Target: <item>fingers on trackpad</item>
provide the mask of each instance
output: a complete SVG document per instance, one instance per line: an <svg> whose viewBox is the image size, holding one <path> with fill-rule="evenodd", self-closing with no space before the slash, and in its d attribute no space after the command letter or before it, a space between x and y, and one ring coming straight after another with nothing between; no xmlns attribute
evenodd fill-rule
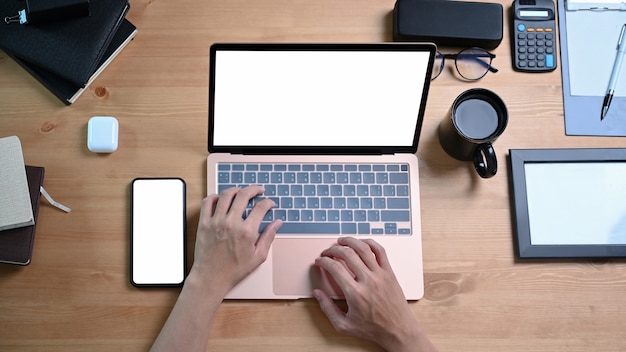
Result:
<svg viewBox="0 0 626 352"><path fill-rule="evenodd" d="M304 239L300 238L288 239L276 238L273 244L273 290L276 295L286 295L304 297L311 297L313 288L318 288L323 290L333 297L339 298L343 296L342 292L337 285L329 273L326 272L314 265L315 259L320 256L322 251L336 243L336 239Z"/></svg>

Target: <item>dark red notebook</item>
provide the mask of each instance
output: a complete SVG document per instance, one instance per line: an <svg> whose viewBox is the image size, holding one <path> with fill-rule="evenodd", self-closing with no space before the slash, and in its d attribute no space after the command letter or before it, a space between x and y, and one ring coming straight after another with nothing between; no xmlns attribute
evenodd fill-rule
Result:
<svg viewBox="0 0 626 352"><path fill-rule="evenodd" d="M14 264L19 265L28 265L31 260L35 235L38 213L40 202L40 188L43 183L45 169L42 167L26 166L26 170L35 225L28 226L9 230L0 231L0 263Z"/></svg>

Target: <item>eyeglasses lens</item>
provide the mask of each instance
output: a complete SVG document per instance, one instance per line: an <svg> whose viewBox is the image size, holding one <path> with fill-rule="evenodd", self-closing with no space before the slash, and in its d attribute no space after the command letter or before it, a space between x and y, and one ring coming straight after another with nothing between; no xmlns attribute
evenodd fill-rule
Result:
<svg viewBox="0 0 626 352"><path fill-rule="evenodd" d="M482 49L471 48L461 51L456 58L455 63L458 73L464 78L470 80L476 80L482 78L488 71L492 61L492 58L490 54Z"/></svg>

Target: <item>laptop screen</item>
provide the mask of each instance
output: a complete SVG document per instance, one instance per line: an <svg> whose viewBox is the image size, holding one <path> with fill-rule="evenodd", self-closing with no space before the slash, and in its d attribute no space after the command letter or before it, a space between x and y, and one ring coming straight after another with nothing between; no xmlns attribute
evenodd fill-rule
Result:
<svg viewBox="0 0 626 352"><path fill-rule="evenodd" d="M214 44L211 48L209 119L209 151L266 152L270 150L288 150L296 152L328 150L339 152L415 152L424 112L435 48L428 44Z"/></svg>

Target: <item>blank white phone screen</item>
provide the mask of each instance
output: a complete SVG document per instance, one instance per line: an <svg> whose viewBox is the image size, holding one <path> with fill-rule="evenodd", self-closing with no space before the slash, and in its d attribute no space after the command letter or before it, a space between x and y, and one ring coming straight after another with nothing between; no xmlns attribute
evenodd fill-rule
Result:
<svg viewBox="0 0 626 352"><path fill-rule="evenodd" d="M131 280L136 285L174 285L183 283L185 270L185 228L186 224L185 213L185 183L180 179L135 179L132 186L132 222L131 226L132 256L132 265Z"/></svg>

